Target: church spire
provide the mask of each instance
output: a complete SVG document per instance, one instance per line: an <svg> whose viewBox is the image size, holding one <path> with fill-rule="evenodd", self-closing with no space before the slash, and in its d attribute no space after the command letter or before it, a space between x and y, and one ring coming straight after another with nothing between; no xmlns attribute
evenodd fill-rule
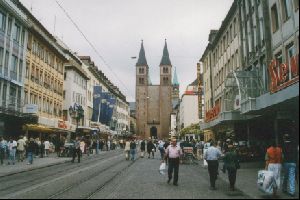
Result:
<svg viewBox="0 0 300 200"><path fill-rule="evenodd" d="M178 78L176 70L176 68L175 68L173 80L173 85L175 86L179 86Z"/></svg>
<svg viewBox="0 0 300 200"><path fill-rule="evenodd" d="M147 60L146 62L145 52L143 44L143 40L142 39L141 48L139 54L138 63L137 61L136 66L147 66Z"/></svg>
<svg viewBox="0 0 300 200"><path fill-rule="evenodd" d="M160 65L171 65L171 62L169 58L169 52L168 51L166 39L165 40L165 44L163 52L163 57L162 57Z"/></svg>

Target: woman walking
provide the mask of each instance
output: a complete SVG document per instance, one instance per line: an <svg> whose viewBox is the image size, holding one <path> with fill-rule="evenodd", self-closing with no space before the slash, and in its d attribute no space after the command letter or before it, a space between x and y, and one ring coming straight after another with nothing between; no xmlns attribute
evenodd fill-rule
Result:
<svg viewBox="0 0 300 200"><path fill-rule="evenodd" d="M238 157L237 153L236 153L232 144L228 145L228 150L225 154L224 159L223 157L224 163L223 170L224 174L227 170L228 174L228 178L230 183L230 190L233 191L235 190L235 186L237 170L238 169L240 168Z"/></svg>

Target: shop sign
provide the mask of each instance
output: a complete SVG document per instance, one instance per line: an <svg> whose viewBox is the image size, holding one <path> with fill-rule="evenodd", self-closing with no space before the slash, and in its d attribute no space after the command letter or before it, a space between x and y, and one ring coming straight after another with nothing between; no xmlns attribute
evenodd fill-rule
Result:
<svg viewBox="0 0 300 200"><path fill-rule="evenodd" d="M299 55L296 55L290 59L290 64L282 63L280 64L277 59L272 60L269 66L269 75L271 80L270 87L270 91L271 93L275 93L297 82L299 82Z"/></svg>
<svg viewBox="0 0 300 200"><path fill-rule="evenodd" d="M38 114L38 105L34 104L26 104L23 109L23 113L30 114Z"/></svg>
<svg viewBox="0 0 300 200"><path fill-rule="evenodd" d="M220 104L218 104L210 110L206 112L205 118L205 122L208 122L213 120L217 118L221 111L221 109Z"/></svg>
<svg viewBox="0 0 300 200"><path fill-rule="evenodd" d="M61 120L58 120L58 128L65 129L67 129L67 125L65 121Z"/></svg>

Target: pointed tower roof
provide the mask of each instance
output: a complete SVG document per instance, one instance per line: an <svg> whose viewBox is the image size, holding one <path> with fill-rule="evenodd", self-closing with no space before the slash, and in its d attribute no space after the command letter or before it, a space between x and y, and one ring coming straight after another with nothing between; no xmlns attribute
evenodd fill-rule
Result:
<svg viewBox="0 0 300 200"><path fill-rule="evenodd" d="M143 40L142 39L141 48L139 54L138 63L137 61L136 66L144 66L146 65L147 67L147 60L146 62L145 52L143 44Z"/></svg>
<svg viewBox="0 0 300 200"><path fill-rule="evenodd" d="M171 65L171 62L169 58L169 52L168 51L166 39L165 40L165 44L163 52L163 57L162 57L160 65Z"/></svg>
<svg viewBox="0 0 300 200"><path fill-rule="evenodd" d="M173 79L173 85L179 86L178 78L176 70L176 67L175 69Z"/></svg>

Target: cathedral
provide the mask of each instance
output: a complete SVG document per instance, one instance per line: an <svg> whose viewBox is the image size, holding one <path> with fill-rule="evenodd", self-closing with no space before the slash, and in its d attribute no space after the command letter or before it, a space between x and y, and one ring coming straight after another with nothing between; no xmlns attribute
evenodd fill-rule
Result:
<svg viewBox="0 0 300 200"><path fill-rule="evenodd" d="M174 106L176 106L179 101L179 85L177 75L175 70L174 78L172 82L172 65L170 60L166 40L163 51L163 55L160 64L160 85L155 85L151 83L149 75L149 67L146 59L144 47L142 40L138 61L136 64L136 117L137 135L141 137L146 139L151 138L157 138L162 139L169 138L171 118L171 114L173 110Z"/></svg>

